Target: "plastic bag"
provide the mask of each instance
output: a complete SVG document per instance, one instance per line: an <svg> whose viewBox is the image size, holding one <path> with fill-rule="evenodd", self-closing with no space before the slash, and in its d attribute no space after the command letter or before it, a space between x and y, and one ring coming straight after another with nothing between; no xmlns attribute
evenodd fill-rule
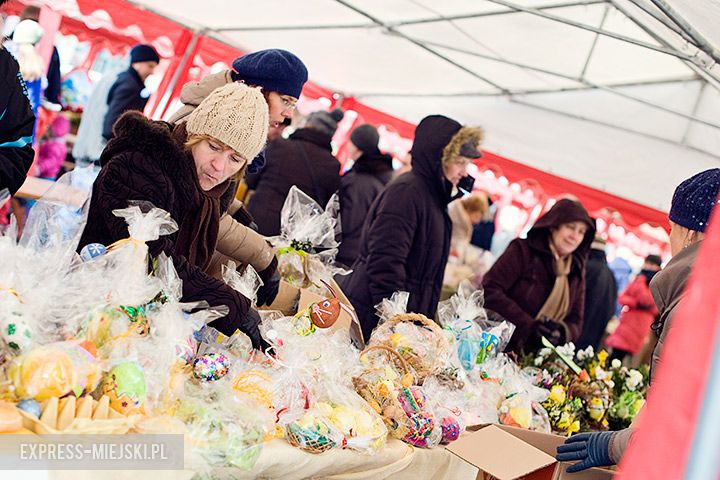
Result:
<svg viewBox="0 0 720 480"><path fill-rule="evenodd" d="M251 265L247 265L242 272L238 272L237 265L234 261L228 261L228 263L222 266L222 276L225 283L237 291L245 297L251 300L253 305L256 305L258 289L264 285L259 275Z"/></svg>
<svg viewBox="0 0 720 480"><path fill-rule="evenodd" d="M306 288L314 285L320 287L322 281L329 282L335 274L346 274L350 272L333 265L339 244L336 240L339 234L340 224L338 216L339 202L337 194L333 195L324 210L311 198L296 187L292 186L281 211L281 234L271 239L272 244L277 247L278 269L284 280L299 288Z"/></svg>
<svg viewBox="0 0 720 480"><path fill-rule="evenodd" d="M251 470L261 452L263 441L267 433L273 429L273 420L268 412L249 397L237 394L231 388L214 388L208 385L186 382L184 393L175 414L186 426L193 445L199 455L212 466L227 466L245 470Z"/></svg>
<svg viewBox="0 0 720 480"><path fill-rule="evenodd" d="M475 289L468 280L461 282L457 293L447 300L439 304L438 311L438 317L441 325L452 333L458 359L463 368L468 371L473 370L476 365L481 365L488 358L503 350L509 341L515 327L507 322L495 323L488 320L484 307L483 289Z"/></svg>

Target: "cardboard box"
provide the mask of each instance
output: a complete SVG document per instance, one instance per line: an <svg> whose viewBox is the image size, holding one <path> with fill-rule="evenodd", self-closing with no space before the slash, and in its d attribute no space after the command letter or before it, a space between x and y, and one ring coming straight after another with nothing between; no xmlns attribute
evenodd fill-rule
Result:
<svg viewBox="0 0 720 480"><path fill-rule="evenodd" d="M281 311L284 315L291 316L315 302L321 301L328 296L319 295L308 289L299 289L281 279L277 297L271 305L261 309ZM330 328L346 331L348 332L351 340L357 349L363 349L365 345L359 321L354 309L351 303L334 280L329 284L335 292L339 301L347 308L341 309L337 322Z"/></svg>
<svg viewBox="0 0 720 480"><path fill-rule="evenodd" d="M447 450L480 469L477 480L514 480L518 479L531 480L605 480L612 479L614 474L612 470L595 468L574 474L565 473L568 464L557 462L554 457L556 447L564 442L564 437L501 425L487 425L472 433L466 434L457 441L447 446Z"/></svg>

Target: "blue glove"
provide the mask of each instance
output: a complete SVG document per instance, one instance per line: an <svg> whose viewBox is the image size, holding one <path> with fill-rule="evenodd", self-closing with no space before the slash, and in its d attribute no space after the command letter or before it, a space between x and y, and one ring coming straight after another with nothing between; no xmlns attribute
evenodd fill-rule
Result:
<svg viewBox="0 0 720 480"><path fill-rule="evenodd" d="M557 447L556 459L559 461L581 461L567 468L567 473L575 473L593 467L606 466L615 464L610 458L609 449L609 442L614 432L598 432L594 433L582 433L574 435L566 440L564 444Z"/></svg>

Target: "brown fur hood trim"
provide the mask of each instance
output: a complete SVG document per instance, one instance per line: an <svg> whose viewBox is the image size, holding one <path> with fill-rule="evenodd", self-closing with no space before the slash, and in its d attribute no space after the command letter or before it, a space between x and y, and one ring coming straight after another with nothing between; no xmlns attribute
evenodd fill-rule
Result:
<svg viewBox="0 0 720 480"><path fill-rule="evenodd" d="M462 145L470 141L473 141L477 147L482 141L485 135L481 127L474 127L464 126L456 133L454 135L449 143L443 148L442 164L446 165L452 161L457 155L458 157Z"/></svg>

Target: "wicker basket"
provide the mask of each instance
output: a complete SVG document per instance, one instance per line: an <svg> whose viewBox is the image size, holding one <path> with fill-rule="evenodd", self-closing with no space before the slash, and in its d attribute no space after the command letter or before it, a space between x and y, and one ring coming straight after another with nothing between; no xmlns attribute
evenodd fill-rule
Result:
<svg viewBox="0 0 720 480"><path fill-rule="evenodd" d="M392 347L389 340L398 325L406 323L413 324L416 328L425 330L429 339L429 343L424 343L423 347L428 350L427 354L421 354L411 348L398 350L398 352L407 363L415 375L417 384L421 384L427 375L431 373L438 365L442 364L449 351L449 347L443 331L439 325L422 314L407 313L396 315L388 320L378 328L376 338L382 338L381 343ZM372 338L370 344L374 344Z"/></svg>
<svg viewBox="0 0 720 480"><path fill-rule="evenodd" d="M291 445L307 452L317 454L322 453L334 447L336 443L327 435L317 434L309 435L303 432L302 429L293 422L286 425L285 428L285 438Z"/></svg>

